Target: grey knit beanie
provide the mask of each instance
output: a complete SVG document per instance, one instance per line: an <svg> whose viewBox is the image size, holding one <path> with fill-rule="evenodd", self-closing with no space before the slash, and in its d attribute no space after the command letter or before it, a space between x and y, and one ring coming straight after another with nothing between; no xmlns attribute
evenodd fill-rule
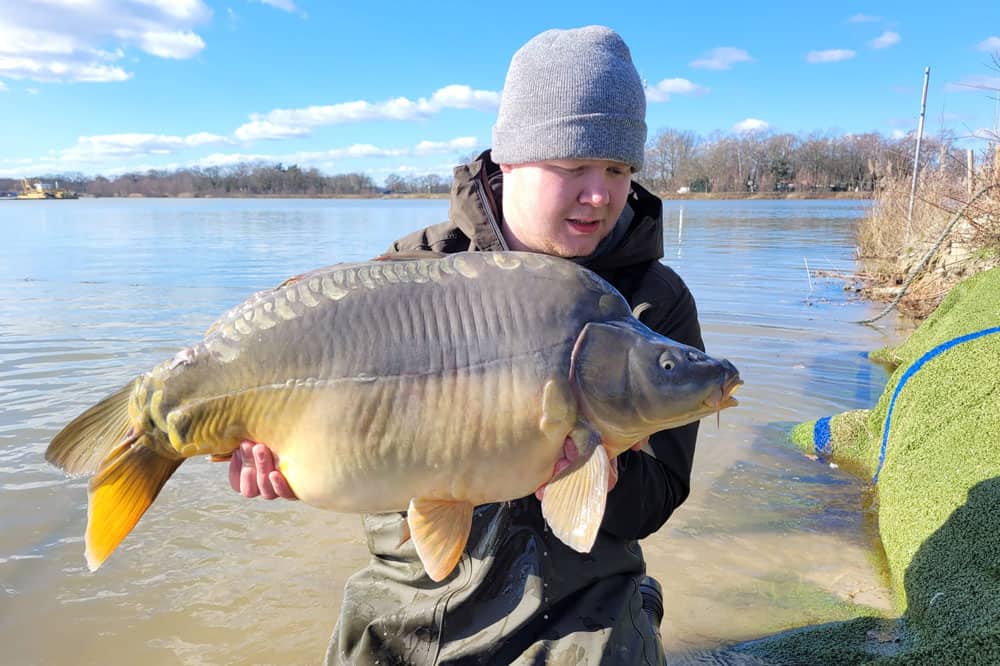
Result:
<svg viewBox="0 0 1000 666"><path fill-rule="evenodd" d="M645 121L646 100L642 83L632 62L628 47L617 33L602 25L568 30L548 30L531 39L514 54L505 81L496 124L493 130L492 160L497 163L512 164L555 159L606 159L626 163L637 171L642 169L647 128Z"/></svg>

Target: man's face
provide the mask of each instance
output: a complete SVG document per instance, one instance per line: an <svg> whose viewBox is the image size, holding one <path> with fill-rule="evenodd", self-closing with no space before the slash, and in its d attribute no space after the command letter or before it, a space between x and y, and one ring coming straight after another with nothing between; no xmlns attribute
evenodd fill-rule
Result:
<svg viewBox="0 0 1000 666"><path fill-rule="evenodd" d="M592 254L601 240L612 231L625 205L630 186L631 170L627 164L605 160L551 160L514 165L500 164L504 174L503 193L503 233L510 249L530 251L565 257L578 257Z"/></svg>

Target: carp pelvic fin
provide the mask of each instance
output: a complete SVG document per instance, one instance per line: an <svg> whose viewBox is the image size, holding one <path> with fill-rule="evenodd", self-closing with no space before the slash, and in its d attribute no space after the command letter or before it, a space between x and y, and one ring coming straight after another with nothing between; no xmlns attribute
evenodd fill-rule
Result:
<svg viewBox="0 0 1000 666"><path fill-rule="evenodd" d="M184 460L164 457L144 445L144 436L129 438L110 454L95 477L90 480L89 491L88 521L85 540L88 566L93 572L105 561L132 529L154 500L165 483Z"/></svg>
<svg viewBox="0 0 1000 666"><path fill-rule="evenodd" d="M429 577L436 582L444 580L452 571L458 562L464 550L471 530L473 505L467 502L413 498L410 502L407 515L407 523L418 555Z"/></svg>
<svg viewBox="0 0 1000 666"><path fill-rule="evenodd" d="M570 434L579 452L579 458L545 486L542 503L543 516L555 535L567 545L579 552L590 552L603 518L606 501L610 464L609 457L598 432L579 426Z"/></svg>

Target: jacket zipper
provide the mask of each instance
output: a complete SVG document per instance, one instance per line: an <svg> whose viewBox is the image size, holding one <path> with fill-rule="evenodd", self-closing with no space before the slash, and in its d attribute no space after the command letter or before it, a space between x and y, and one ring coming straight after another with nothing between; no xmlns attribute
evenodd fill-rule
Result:
<svg viewBox="0 0 1000 666"><path fill-rule="evenodd" d="M482 175L485 171L481 171L476 180L477 191L484 209L488 221L495 233L501 248L505 251L510 251L503 236L498 222L494 214L494 209L492 205L492 198L488 196L484 185L482 181Z"/></svg>

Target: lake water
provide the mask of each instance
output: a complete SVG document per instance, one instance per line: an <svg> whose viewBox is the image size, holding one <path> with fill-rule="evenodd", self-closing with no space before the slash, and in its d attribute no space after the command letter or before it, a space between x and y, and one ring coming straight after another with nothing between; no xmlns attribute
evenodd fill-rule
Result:
<svg viewBox="0 0 1000 666"><path fill-rule="evenodd" d="M337 617L344 580L368 559L359 517L323 512L298 503L246 501L228 489L226 466L195 459L181 467L137 527L98 573L87 572L81 543L86 521L86 479L68 479L42 459L49 439L79 412L199 337L217 315L249 294L307 269L378 255L398 235L445 218L446 201L264 200L82 200L0 202L0 638L6 664L129 663L161 664L314 663L320 659ZM730 358L742 372L741 406L703 421L690 498L661 531L643 542L650 570L666 589L663 633L668 653L704 649L794 626L835 619L836 600L853 600L886 610L888 599L862 507L865 483L790 450L784 439L792 424L875 403L887 377L863 352L899 341L904 324L889 317L873 328L849 323L876 313L878 306L849 298L840 281L808 279L805 267L848 272L854 267L853 231L865 204L845 201L667 202L665 260L683 275L697 299L709 352Z"/></svg>

